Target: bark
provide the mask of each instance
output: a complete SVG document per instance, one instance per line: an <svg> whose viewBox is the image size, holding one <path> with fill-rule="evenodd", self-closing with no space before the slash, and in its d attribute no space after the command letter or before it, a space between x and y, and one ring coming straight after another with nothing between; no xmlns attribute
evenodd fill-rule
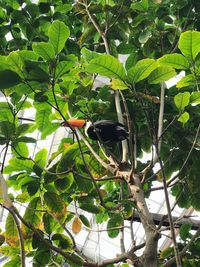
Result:
<svg viewBox="0 0 200 267"><path fill-rule="evenodd" d="M156 227L151 215L148 209L145 199L143 189L142 190L140 179L138 175L134 174L133 179L133 184L130 184L130 189L134 200L136 204L137 210L139 214L143 227L144 227L146 239L145 242L146 243L144 252L142 256L142 261L143 267L156 267L158 263L157 262L157 250L159 235L156 229Z"/></svg>

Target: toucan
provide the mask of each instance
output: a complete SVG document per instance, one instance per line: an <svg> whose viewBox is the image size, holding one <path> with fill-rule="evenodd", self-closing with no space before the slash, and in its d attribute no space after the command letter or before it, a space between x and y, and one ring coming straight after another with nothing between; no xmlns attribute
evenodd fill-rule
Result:
<svg viewBox="0 0 200 267"><path fill-rule="evenodd" d="M66 121L61 123L62 126L68 126L80 128L85 128L86 136L87 134L89 138L93 140L97 140L101 142L119 142L129 138L128 137L128 132L123 124L110 120L101 120L93 122L91 122L84 120L72 119L70 119Z"/></svg>

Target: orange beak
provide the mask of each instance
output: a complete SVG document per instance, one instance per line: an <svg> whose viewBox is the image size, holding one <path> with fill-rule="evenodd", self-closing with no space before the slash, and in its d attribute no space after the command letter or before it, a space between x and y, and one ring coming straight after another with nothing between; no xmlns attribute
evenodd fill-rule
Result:
<svg viewBox="0 0 200 267"><path fill-rule="evenodd" d="M61 123L62 126L68 126L70 125L72 127L83 128L85 126L86 122L86 120L79 119L81 120L77 119L70 119L65 122Z"/></svg>

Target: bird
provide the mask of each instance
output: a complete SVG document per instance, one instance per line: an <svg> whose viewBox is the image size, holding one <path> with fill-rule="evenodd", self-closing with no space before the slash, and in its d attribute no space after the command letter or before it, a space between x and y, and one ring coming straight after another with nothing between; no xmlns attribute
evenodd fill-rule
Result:
<svg viewBox="0 0 200 267"><path fill-rule="evenodd" d="M70 119L63 122L60 125L65 126L79 128L85 128L86 135L90 138L90 139L95 140L102 142L120 142L127 139L129 135L128 132L123 124L115 121L109 120L101 120L93 122L84 120L74 119Z"/></svg>

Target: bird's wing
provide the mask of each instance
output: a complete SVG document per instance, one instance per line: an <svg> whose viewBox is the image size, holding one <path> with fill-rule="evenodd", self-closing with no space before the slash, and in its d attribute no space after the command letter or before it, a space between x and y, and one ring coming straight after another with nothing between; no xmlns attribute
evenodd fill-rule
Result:
<svg viewBox="0 0 200 267"><path fill-rule="evenodd" d="M99 120L101 121L94 122L94 126L100 126L98 125L107 126L120 126L124 127L124 125L118 122L110 120Z"/></svg>

